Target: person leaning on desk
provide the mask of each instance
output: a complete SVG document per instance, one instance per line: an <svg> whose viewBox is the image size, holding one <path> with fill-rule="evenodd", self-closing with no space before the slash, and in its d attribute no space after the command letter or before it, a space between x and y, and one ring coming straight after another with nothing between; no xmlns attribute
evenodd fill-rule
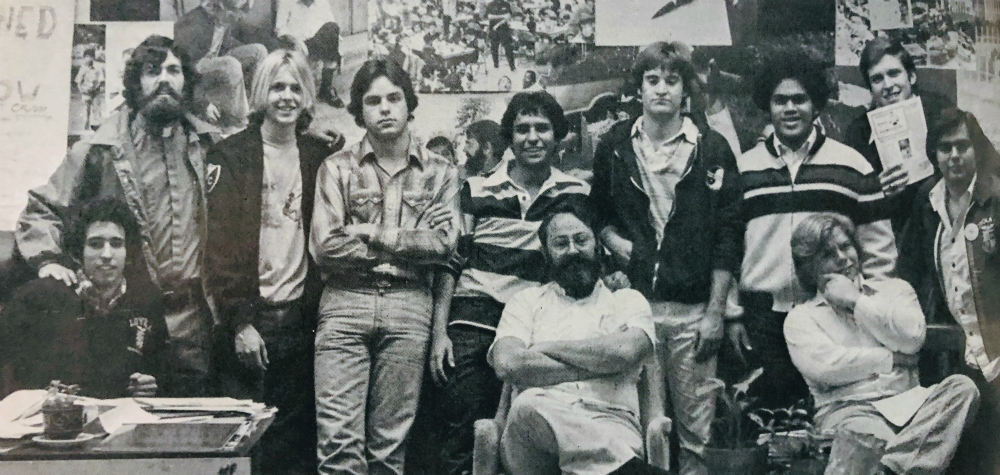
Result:
<svg viewBox="0 0 1000 475"><path fill-rule="evenodd" d="M0 313L0 361L10 362L14 369L14 389L43 389L53 380L82 385L82 395L99 398L114 398L126 396L153 396L157 392L167 340L167 330L163 315L162 299L149 280L140 248L138 227L125 203L110 199L99 199L84 205L73 226L67 230L66 247L73 261L60 263L70 268L77 268L77 284L71 287L52 277L33 280L17 289L8 305Z"/></svg>

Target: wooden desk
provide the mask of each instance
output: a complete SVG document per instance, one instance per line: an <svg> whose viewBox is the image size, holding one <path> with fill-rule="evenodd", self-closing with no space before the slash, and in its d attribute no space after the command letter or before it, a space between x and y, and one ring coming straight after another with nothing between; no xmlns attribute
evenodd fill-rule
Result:
<svg viewBox="0 0 1000 475"><path fill-rule="evenodd" d="M252 430L231 449L223 449L211 451L186 451L154 450L141 448L121 450L105 446L106 437L96 438L77 448L65 450L46 448L30 442L20 441L4 441L0 446L9 447L20 445L7 452L0 454L0 475L150 475L168 474L175 475L251 475L251 451L272 421L274 416L258 421Z"/></svg>

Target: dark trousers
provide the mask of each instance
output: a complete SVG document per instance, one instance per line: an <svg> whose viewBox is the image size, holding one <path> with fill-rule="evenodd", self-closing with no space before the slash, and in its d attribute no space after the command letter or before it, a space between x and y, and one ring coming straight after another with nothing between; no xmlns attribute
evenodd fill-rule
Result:
<svg viewBox="0 0 1000 475"><path fill-rule="evenodd" d="M490 330L466 325L452 325L447 329L454 348L455 367L448 375L448 382L440 389L431 384L425 385L425 397L417 420L419 435L412 440L410 453L422 459L423 473L456 475L471 472L474 441L474 422L479 419L487 419L495 417L503 385L486 361L486 354L494 339L496 333ZM451 320L498 321L504 305L489 298L469 298L455 297L451 303Z"/></svg>
<svg viewBox="0 0 1000 475"><path fill-rule="evenodd" d="M991 383L986 380L981 371L961 364L957 373L966 375L974 381L980 393L980 403L978 412L971 426L967 427L947 473L951 475L969 475L978 474L989 475L1000 474L1000 405L1000 377Z"/></svg>
<svg viewBox="0 0 1000 475"><path fill-rule="evenodd" d="M792 362L783 333L783 326L787 313L777 312L771 310L773 304L770 295L759 293L742 293L740 302L744 307L744 315L743 319L753 350L749 352L749 363L751 368L762 367L765 373L752 385L750 395L758 398L757 406L771 409L789 407L801 400L809 397L809 390L802 376Z"/></svg>
<svg viewBox="0 0 1000 475"><path fill-rule="evenodd" d="M253 324L263 338L269 362L265 371L247 367L235 359L233 332L224 332L228 338L222 342L225 360L224 371L220 378L220 389L223 395L240 398L250 398L278 409L275 419L261 439L256 455L261 475L316 473L316 422L313 389L313 332L304 325L306 319L298 301L285 305L260 308Z"/></svg>
<svg viewBox="0 0 1000 475"><path fill-rule="evenodd" d="M499 47L503 45L508 64L511 71L515 70L515 63L514 42L510 30L505 28L501 28L490 34L490 45L494 68L499 68Z"/></svg>

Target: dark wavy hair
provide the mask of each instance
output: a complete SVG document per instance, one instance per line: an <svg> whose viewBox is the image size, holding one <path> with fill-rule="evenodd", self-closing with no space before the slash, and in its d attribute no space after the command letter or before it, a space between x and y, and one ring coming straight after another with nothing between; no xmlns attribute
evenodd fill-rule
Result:
<svg viewBox="0 0 1000 475"><path fill-rule="evenodd" d="M778 56L763 64L754 75L752 93L754 102L762 111L770 111L771 96L780 83L786 79L793 79L800 83L810 98L817 111L821 111L826 105L831 96L832 92L825 73L821 65L802 51L792 51Z"/></svg>
<svg viewBox="0 0 1000 475"><path fill-rule="evenodd" d="M859 68L866 86L871 87L868 71L875 65L886 55L890 55L899 59L908 74L915 74L916 70L916 66L912 57L904 47L900 41L884 37L877 37L867 43L861 53L860 57Z"/></svg>
<svg viewBox="0 0 1000 475"><path fill-rule="evenodd" d="M80 208L64 240L64 248L69 255L78 260L82 260L83 252L86 241L87 230L91 224L98 222L111 222L121 226L124 232L127 246L127 259L133 259L134 250L140 250L140 234L139 227L131 211L125 203L117 199L109 198L100 198L85 203Z"/></svg>
<svg viewBox="0 0 1000 475"><path fill-rule="evenodd" d="M135 48L125 67L123 77L123 97L133 114L137 113L143 94L141 82L144 67L147 63L158 67L165 61L169 53L173 53L180 61L184 78L184 86L182 95L188 104L192 104L195 88L200 78L190 57L184 49L179 47L172 39L158 35L151 35Z"/></svg>
<svg viewBox="0 0 1000 475"><path fill-rule="evenodd" d="M704 91L696 70L692 61L692 48L684 43L675 41L671 42L655 42L646 47L637 55L630 70L625 87L629 95L640 93L645 74L652 70L662 68L680 75L682 80L684 94L689 98L692 116L701 116L705 109Z"/></svg>
<svg viewBox="0 0 1000 475"><path fill-rule="evenodd" d="M501 119L500 128L501 137L506 144L510 144L513 136L513 125L517 117L523 113L532 114L539 114L545 117L551 122L556 142L563 140L569 132L569 123L564 114L563 108L559 104L549 93L542 91L534 91L530 92L521 92L514 95L507 107Z"/></svg>
<svg viewBox="0 0 1000 475"><path fill-rule="evenodd" d="M418 99L409 76L403 68L395 62L382 58L366 60L354 77L350 90L350 102L346 109L354 117L356 124L360 127L365 128L363 113L363 97L368 92L375 80L381 77L386 77L390 82L403 90L409 113L409 119L413 120L413 112L418 105Z"/></svg>
<svg viewBox="0 0 1000 475"><path fill-rule="evenodd" d="M825 212L811 215L805 218L795 229L791 238L791 250L796 275L802 287L810 296L818 292L817 267L817 258L831 248L832 233L836 229L840 229L850 240L855 249L860 255L861 249L853 222L845 216L835 213Z"/></svg>
<svg viewBox="0 0 1000 475"><path fill-rule="evenodd" d="M943 110L934 125L937 134L932 136L930 141L931 148L930 153L936 153L937 145L941 137L958 129L961 125L965 125L976 153L977 173L981 176L1000 176L1000 154L986 135L975 116L971 113L952 107Z"/></svg>

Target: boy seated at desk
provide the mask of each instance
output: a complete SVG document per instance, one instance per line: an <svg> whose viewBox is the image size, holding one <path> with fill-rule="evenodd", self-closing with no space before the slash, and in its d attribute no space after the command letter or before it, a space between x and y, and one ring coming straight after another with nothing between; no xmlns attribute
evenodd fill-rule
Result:
<svg viewBox="0 0 1000 475"><path fill-rule="evenodd" d="M149 280L142 253L138 227L126 205L118 200L96 200L86 205L65 237L65 247L72 256L49 256L52 261L65 265L81 264L75 276L67 282L50 277L34 280L17 289L9 304L0 313L0 361L9 362L13 368L14 384L11 390L45 388L52 379L82 385L82 395L99 398L155 395L167 342L167 331L162 309L162 297Z"/></svg>

